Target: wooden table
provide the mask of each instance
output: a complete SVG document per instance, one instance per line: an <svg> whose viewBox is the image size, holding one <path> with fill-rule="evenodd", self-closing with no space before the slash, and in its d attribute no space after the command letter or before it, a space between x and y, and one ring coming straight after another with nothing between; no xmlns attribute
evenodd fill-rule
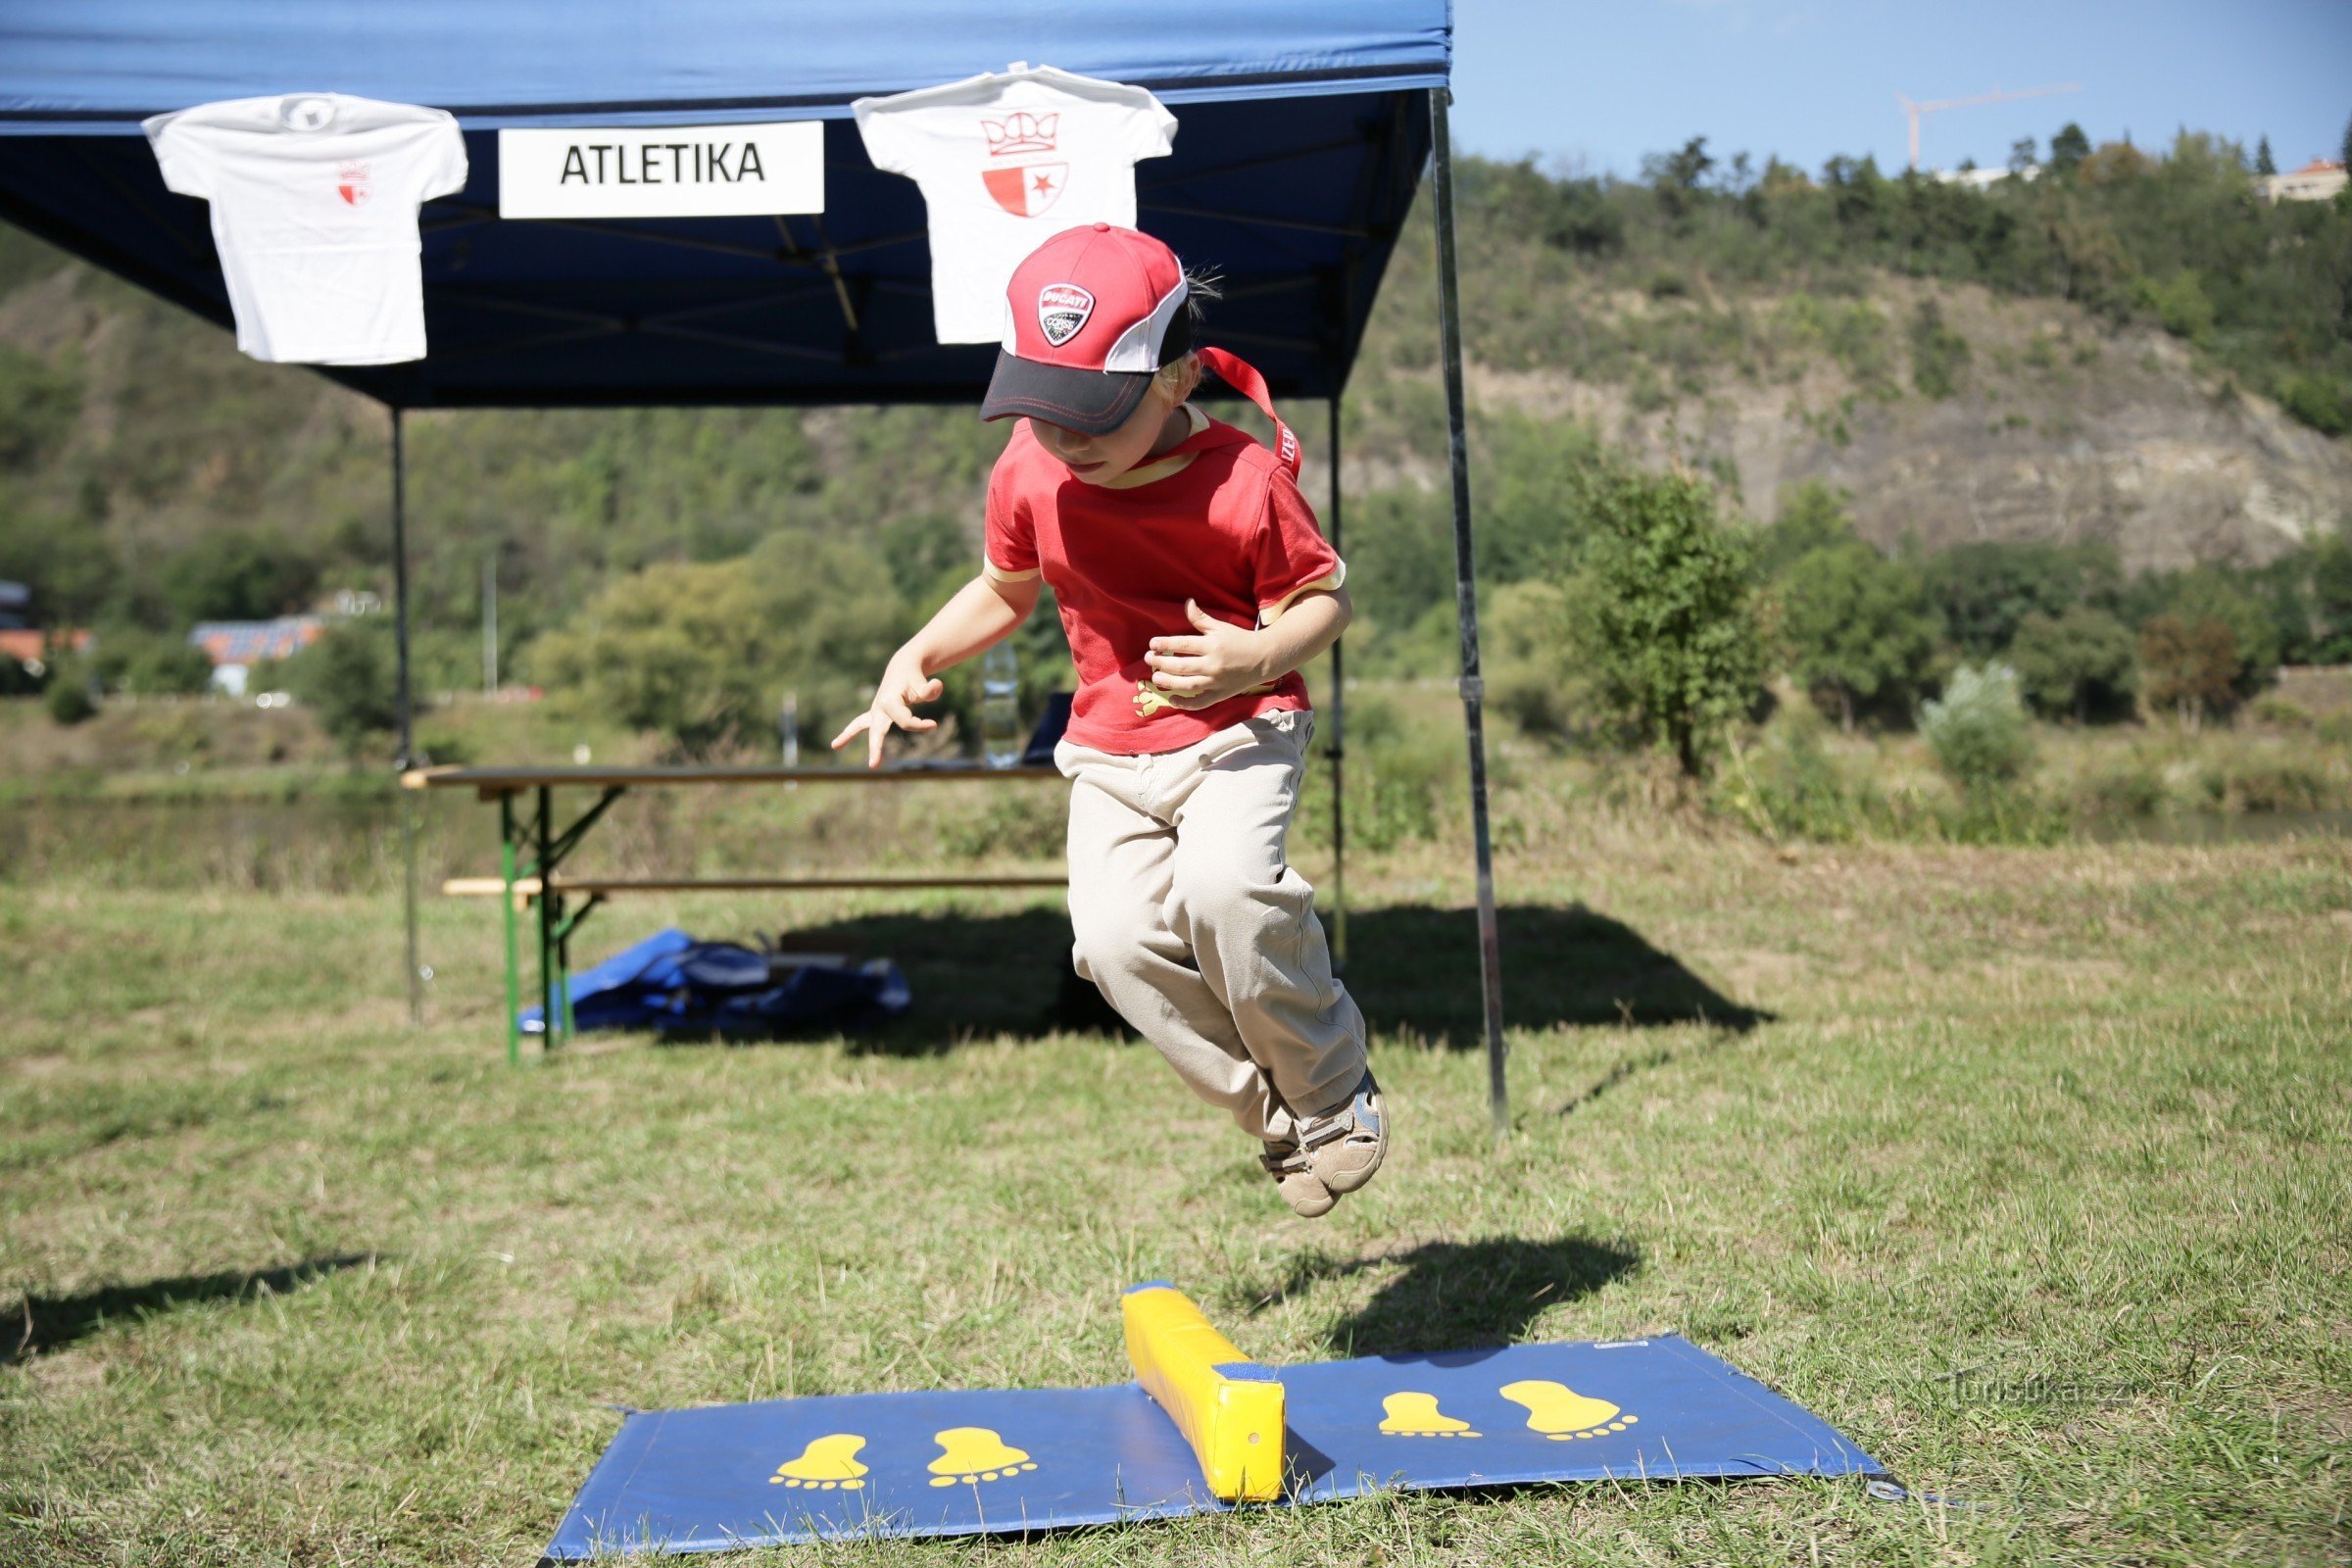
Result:
<svg viewBox="0 0 2352 1568"><path fill-rule="evenodd" d="M633 893L696 891L795 891L906 888L1038 888L1066 886L1066 876L735 876L715 878L571 878L561 875L561 865L613 803L633 788L792 784L868 786L1061 779L1057 769L1043 764L993 768L966 763L954 765L903 765L885 768L752 766L433 766L406 771L400 781L408 790L467 789L499 808L501 873L497 878L454 878L444 884L445 894L499 897L504 916L507 1040L510 1062L520 1060L520 978L517 915L525 906L535 911L544 1042L551 1050L574 1035L569 993L569 940L582 921L610 897ZM560 829L555 818L555 792L561 788L597 790L597 800ZM533 799L527 817L517 809L517 797Z"/></svg>

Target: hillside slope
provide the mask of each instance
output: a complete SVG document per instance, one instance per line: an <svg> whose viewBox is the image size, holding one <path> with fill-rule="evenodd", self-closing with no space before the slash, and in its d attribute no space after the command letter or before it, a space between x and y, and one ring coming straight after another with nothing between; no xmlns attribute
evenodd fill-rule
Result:
<svg viewBox="0 0 2352 1568"><path fill-rule="evenodd" d="M2065 298L2039 285L2023 205L2057 196L1964 197L1838 169L1821 187L1788 170L1718 186L1564 181L1473 160L1465 176L1463 295L1481 454L1500 417L1576 418L1657 464L1675 459L1714 469L1752 516L1769 517L1785 485L1817 478L1847 490L1866 536L1937 548L1975 539L2109 541L2134 571L2219 559L2256 564L2352 518L2352 441L2289 417L2255 383L2312 395L2325 424L2348 347L2329 296L2336 216L2253 210L2231 166L2190 137L2187 152L2135 180L2153 190L2178 168L2198 174L2255 258L2231 272L2173 268L2161 288L2118 263L2095 288L2064 254ZM334 586L386 586L385 419L379 409L300 369L244 361L225 334L13 230L0 229L0 576L31 577L74 615L127 615L155 622L293 606ZM568 614L612 577L661 560L727 560L782 528L872 535L885 524L893 570L926 581L969 552L984 471L1004 432L951 411L443 412L412 420L414 564L425 618L466 621L488 559L511 596L508 626L517 640ZM1350 491L1430 488L1444 450L1426 205L1403 235L1349 398ZM1922 241L1964 220L1998 237L1932 251ZM246 578L224 584L212 560L231 535L243 542ZM2069 194L2129 210L2115 183Z"/></svg>

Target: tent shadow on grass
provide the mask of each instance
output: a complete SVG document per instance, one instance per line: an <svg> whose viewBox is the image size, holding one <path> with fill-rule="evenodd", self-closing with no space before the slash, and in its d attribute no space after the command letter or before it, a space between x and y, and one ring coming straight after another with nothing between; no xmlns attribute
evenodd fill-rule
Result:
<svg viewBox="0 0 2352 1568"><path fill-rule="evenodd" d="M26 1296L0 1308L0 1365L14 1365L76 1342L112 1322L140 1321L188 1305L290 1292L329 1273L373 1262L377 1253L355 1253L319 1257L267 1270L221 1272L165 1278L134 1284L110 1285L65 1297Z"/></svg>
<svg viewBox="0 0 2352 1568"><path fill-rule="evenodd" d="M1326 1334L1332 1349L1345 1356L1389 1355L1475 1350L1517 1343L1544 1310L1591 1294L1639 1266L1639 1254L1623 1246L1571 1237L1542 1241L1506 1237L1465 1242L1435 1240L1382 1255L1346 1257L1313 1251L1296 1261L1258 1299L1258 1310L1280 1298L1367 1272L1388 1275L1362 1306L1338 1320Z"/></svg>
<svg viewBox="0 0 2352 1568"><path fill-rule="evenodd" d="M1093 988L1070 971L1068 919L1059 907L1042 907L993 915L877 914L779 934L782 948L890 956L906 971L913 991L913 1007L892 1025L855 1036L858 1048L897 1054L937 1054L966 1039L1004 1035L1026 1039L1058 1031L1125 1034L1127 1029ZM1507 1022L1516 1029L1598 1024L1642 1027L1699 1024L1745 1032L1773 1015L1727 998L1625 923L1582 906L1512 906L1499 910ZM1379 1039L1412 1035L1446 1049L1472 1050L1482 1046L1481 986L1474 921L1466 910L1404 905L1350 912L1348 983Z"/></svg>

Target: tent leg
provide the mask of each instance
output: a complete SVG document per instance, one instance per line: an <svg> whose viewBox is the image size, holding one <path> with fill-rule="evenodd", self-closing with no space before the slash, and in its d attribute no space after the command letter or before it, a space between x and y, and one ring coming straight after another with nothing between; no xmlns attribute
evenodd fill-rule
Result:
<svg viewBox="0 0 2352 1568"><path fill-rule="evenodd" d="M1344 973L1348 959L1348 904L1346 874L1345 799L1345 698L1344 638L1335 640L1331 648L1330 732L1327 752L1331 772L1334 871L1334 970ZM1336 395L1329 400L1329 436L1331 474L1328 536L1335 553L1341 553L1343 537L1341 460L1342 399Z"/></svg>
<svg viewBox="0 0 2352 1568"><path fill-rule="evenodd" d="M1485 1037L1489 1067L1491 1110L1496 1138L1507 1136L1509 1123L1498 932L1493 870L1483 720L1483 690L1478 633L1459 301L1446 87L1429 89L1433 130L1435 220L1438 250L1443 363L1446 396L1461 667L1460 691L1465 712L1475 858Z"/></svg>
<svg viewBox="0 0 2352 1568"><path fill-rule="evenodd" d="M409 609L405 503L405 447L402 410L391 409L392 514L396 655L397 771L406 771L412 764L414 745L409 627ZM419 961L416 808L413 792L402 790L403 885L406 987L410 1026L417 1029L423 1022L422 975Z"/></svg>

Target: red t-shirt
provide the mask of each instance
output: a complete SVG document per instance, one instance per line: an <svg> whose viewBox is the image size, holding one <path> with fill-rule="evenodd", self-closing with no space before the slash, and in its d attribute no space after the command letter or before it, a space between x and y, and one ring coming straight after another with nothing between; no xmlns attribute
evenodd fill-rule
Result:
<svg viewBox="0 0 2352 1568"><path fill-rule="evenodd" d="M1190 452L1194 459L1175 473L1129 488L1108 488L1079 480L1039 443L1022 419L991 474L986 519L986 559L999 575L1017 577L1039 570L1055 594L1080 682L1066 735L1078 744L1123 756L1178 751L1255 713L1309 706L1304 678L1294 671L1262 692L1241 694L1205 710L1186 710L1157 701L1146 653L1152 637L1195 633L1184 608L1189 597L1213 617L1253 628L1308 586L1338 587L1345 570L1289 472L1266 448L1242 429L1214 420L1153 463Z"/></svg>

